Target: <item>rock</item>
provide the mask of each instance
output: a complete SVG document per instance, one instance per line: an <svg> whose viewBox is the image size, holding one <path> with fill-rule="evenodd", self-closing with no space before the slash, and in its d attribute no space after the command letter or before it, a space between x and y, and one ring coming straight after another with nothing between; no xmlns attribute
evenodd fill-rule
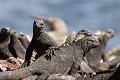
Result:
<svg viewBox="0 0 120 80"><path fill-rule="evenodd" d="M34 76L30 76L26 78L22 79L23 80L36 80L37 76L38 75L32 75Z"/></svg>
<svg viewBox="0 0 120 80"><path fill-rule="evenodd" d="M48 78L47 80L75 80L75 77L68 75L56 74L51 74Z"/></svg>
<svg viewBox="0 0 120 80"><path fill-rule="evenodd" d="M13 57L10 57L9 59L2 61L1 59L0 64L0 70L2 71L6 71L18 69L23 62L24 61L18 58L17 59Z"/></svg>

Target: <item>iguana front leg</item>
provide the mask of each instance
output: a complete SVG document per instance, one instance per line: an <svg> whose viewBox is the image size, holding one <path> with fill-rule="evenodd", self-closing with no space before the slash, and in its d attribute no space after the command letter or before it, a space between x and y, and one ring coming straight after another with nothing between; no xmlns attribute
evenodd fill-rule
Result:
<svg viewBox="0 0 120 80"><path fill-rule="evenodd" d="M21 68L26 67L30 65L30 61L32 54L32 53L34 49L34 45L33 42L34 44L34 39L32 39L32 40L28 47L26 51L25 59L24 63L19 67Z"/></svg>
<svg viewBox="0 0 120 80"><path fill-rule="evenodd" d="M73 75L73 77L75 73L76 74L80 67L81 66L77 63L73 63L73 64L69 72L68 73L69 75Z"/></svg>
<svg viewBox="0 0 120 80"><path fill-rule="evenodd" d="M45 57L47 60L51 60L51 57L56 55L54 54L56 50L59 50L59 47L57 46L51 46L51 48L50 46L48 50L46 50L46 54L47 53Z"/></svg>
<svg viewBox="0 0 120 80"><path fill-rule="evenodd" d="M90 68L88 64L84 61L85 60L80 58L82 57L79 57L75 63L74 65L69 72L70 75L74 75L75 73L80 72L82 73L95 75L97 73L95 71Z"/></svg>
<svg viewBox="0 0 120 80"><path fill-rule="evenodd" d="M87 74L97 75L96 74L96 72L89 67L87 63L84 63L86 62L82 60L80 65L80 69L83 70L81 71Z"/></svg>

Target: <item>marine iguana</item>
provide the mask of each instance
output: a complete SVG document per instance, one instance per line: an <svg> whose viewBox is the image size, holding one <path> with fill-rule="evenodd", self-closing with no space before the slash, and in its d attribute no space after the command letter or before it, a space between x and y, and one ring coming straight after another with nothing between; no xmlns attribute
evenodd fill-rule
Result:
<svg viewBox="0 0 120 80"><path fill-rule="evenodd" d="M18 80L22 79L31 75L37 74L39 79L41 80L45 80L49 75L50 74L67 74L72 66L73 66L74 63L79 62L79 63L81 62L83 58L83 54L84 52L88 52L90 49L95 48L99 45L99 42L95 39L97 38L91 37L82 37L82 38L75 42L65 46L60 47L55 51L54 52L55 56L52 56L51 60L48 60L44 57L48 54L46 53L42 55L34 62L29 66L24 68L19 69L14 71L10 71L0 72L0 80ZM52 49L47 49L50 50ZM83 51L86 50L88 51Z"/></svg>
<svg viewBox="0 0 120 80"><path fill-rule="evenodd" d="M36 20L35 22L34 20L33 27L33 35L32 40L29 45L26 51L25 60L21 67L25 67L30 65L30 61L32 54L33 50L35 49L37 53L36 58L35 56L36 59L45 53L45 52L48 48L53 47L51 46L57 47L58 45L54 39L49 35L45 32L45 26L43 25L45 25L43 21L44 20Z"/></svg>
<svg viewBox="0 0 120 80"><path fill-rule="evenodd" d="M19 58L24 59L25 57L25 49L21 43L20 42L18 38L18 37L17 33L12 32L12 29L10 33L11 33L10 39L10 43L8 45L9 50L15 58Z"/></svg>
<svg viewBox="0 0 120 80"><path fill-rule="evenodd" d="M79 65L80 63L78 62L73 65L68 74L72 74L70 75L76 74L74 73L81 71L79 72L83 71L89 74L90 73L94 71L91 69L90 68L88 65L88 62L86 58L85 59L85 55L88 53L86 51L88 50L84 50L83 59L82 63L81 61L81 66ZM77 33L73 35L71 35L71 34L67 36L65 43L62 45L68 45L72 43L76 42L83 37L92 37L92 33L87 29L83 29L81 30ZM79 68L80 66L81 68L81 70L79 70ZM95 73L94 72L94 74L95 74Z"/></svg>
<svg viewBox="0 0 120 80"><path fill-rule="evenodd" d="M10 52L8 46L8 45L10 42L10 37L11 33L10 35L9 30L10 29L2 28L0 32L0 52L1 56L0 54L0 59L8 59L8 58L13 56Z"/></svg>

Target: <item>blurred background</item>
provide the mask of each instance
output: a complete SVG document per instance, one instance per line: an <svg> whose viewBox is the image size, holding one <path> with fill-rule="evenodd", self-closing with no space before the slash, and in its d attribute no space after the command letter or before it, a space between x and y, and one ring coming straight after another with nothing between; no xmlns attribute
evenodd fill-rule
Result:
<svg viewBox="0 0 120 80"><path fill-rule="evenodd" d="M19 32L22 32L26 34L31 35L32 33L32 28L33 20L29 17L33 15L37 16L48 17L49 17L53 16L62 18L66 23L68 27L68 30L69 32L74 31L78 31L81 29L85 28L90 29L93 33L97 30L101 30L109 28L111 28L115 31L115 35L109 42L107 46L107 49L110 49L116 46L120 45L120 0L48 0L50 1L46 0L0 0L0 28L7 26L8 26L15 30Z"/></svg>

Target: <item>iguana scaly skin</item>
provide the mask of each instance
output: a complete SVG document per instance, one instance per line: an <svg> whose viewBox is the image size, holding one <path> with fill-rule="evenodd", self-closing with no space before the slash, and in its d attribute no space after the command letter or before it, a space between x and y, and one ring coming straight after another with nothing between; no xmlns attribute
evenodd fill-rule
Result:
<svg viewBox="0 0 120 80"><path fill-rule="evenodd" d="M35 22L34 20L33 27L33 35L32 40L29 45L26 51L25 60L25 61L22 65L21 67L25 67L30 65L30 61L32 54L33 50L35 49L37 53L36 58L35 56L36 59L45 53L46 50L50 47L54 46L55 47L56 46L57 48L58 45L54 39L49 35L45 32L45 28L44 23L42 20L36 20Z"/></svg>
<svg viewBox="0 0 120 80"><path fill-rule="evenodd" d="M38 78L41 80L45 80L49 75L50 74L67 74L74 63L79 62L80 64L83 58L83 56L84 50L88 50L86 51L87 53L90 49L95 48L99 45L98 41L93 37L84 37L82 38L76 42L72 43L67 46L68 45L60 47L55 51L54 52L55 56L53 56L52 55L51 60L48 60L44 57L47 56L47 53L46 53L41 56L34 62L29 66L24 68L19 69L14 71L9 71L1 72L0 75L0 80L19 80L29 76L32 75L36 74L40 76Z"/></svg>

